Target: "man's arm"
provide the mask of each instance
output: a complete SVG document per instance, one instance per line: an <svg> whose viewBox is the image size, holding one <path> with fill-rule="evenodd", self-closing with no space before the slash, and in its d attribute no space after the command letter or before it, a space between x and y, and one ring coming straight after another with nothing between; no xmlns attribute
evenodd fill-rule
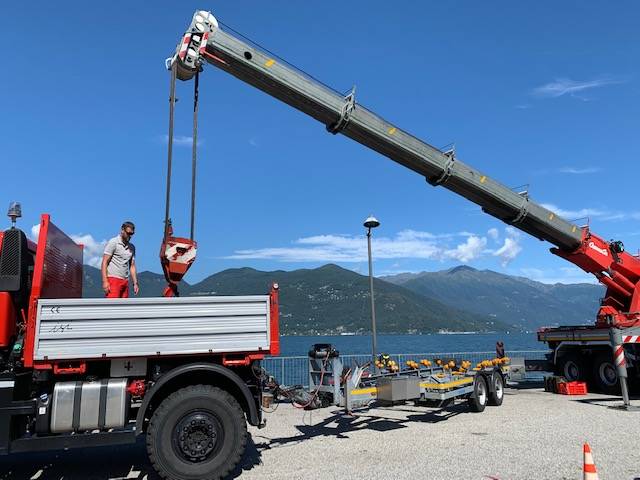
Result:
<svg viewBox="0 0 640 480"><path fill-rule="evenodd" d="M110 290L109 284L107 276L107 267L111 259L112 255L104 253L101 265L102 287L105 294L108 294Z"/></svg>
<svg viewBox="0 0 640 480"><path fill-rule="evenodd" d="M130 267L130 274L132 279L133 285L134 294L137 295L139 291L139 288L137 276L137 271L135 261L135 257L132 257Z"/></svg>
<svg viewBox="0 0 640 480"><path fill-rule="evenodd" d="M108 275L107 268L110 261L112 257L115 252L116 244L111 239L107 244L103 253L103 257L101 266L102 284L103 290L108 296L110 289L108 279Z"/></svg>

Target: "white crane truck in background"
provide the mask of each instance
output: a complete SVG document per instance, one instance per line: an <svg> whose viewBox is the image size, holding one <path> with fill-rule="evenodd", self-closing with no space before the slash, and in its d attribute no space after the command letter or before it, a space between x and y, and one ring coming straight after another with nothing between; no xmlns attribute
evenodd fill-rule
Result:
<svg viewBox="0 0 640 480"><path fill-rule="evenodd" d="M640 355L640 258L625 252L623 242L606 240L592 232L588 226L577 226L530 199L527 192L517 192L459 160L454 150L442 151L420 140L356 102L354 91L344 96L235 33L226 31L210 12L200 11L195 13L191 23L168 64L174 77L180 80L189 80L196 76L206 62L263 91L319 121L333 134L340 133L425 177L429 184L446 188L479 205L483 211L535 237L553 244L550 252L569 261L597 278L607 289L593 325L578 327L543 328L538 334L539 340L548 343L552 351L549 357L554 369L569 380L585 380L598 390L619 391L621 378L625 387L627 374L638 380Z"/></svg>

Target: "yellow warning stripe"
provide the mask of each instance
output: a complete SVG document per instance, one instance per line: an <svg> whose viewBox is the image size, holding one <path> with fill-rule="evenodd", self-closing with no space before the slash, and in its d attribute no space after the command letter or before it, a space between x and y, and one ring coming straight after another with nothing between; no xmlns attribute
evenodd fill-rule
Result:
<svg viewBox="0 0 640 480"><path fill-rule="evenodd" d="M270 67L274 65L275 64L275 60L274 59L270 59L266 61L264 65L267 67Z"/></svg>
<svg viewBox="0 0 640 480"><path fill-rule="evenodd" d="M473 377L466 377L468 378L461 379L454 381L443 383L420 383L420 387L425 388L442 390L447 389L453 388L459 386L468 384L473 383ZM377 387L371 387L365 388L351 390L351 395L377 394Z"/></svg>
<svg viewBox="0 0 640 480"><path fill-rule="evenodd" d="M467 377L467 378L445 383L420 383L420 387L425 388L442 390L447 389L466 384L473 383L473 377Z"/></svg>
<svg viewBox="0 0 640 480"><path fill-rule="evenodd" d="M351 394L354 395L368 394L372 394L377 393L377 388L375 387L371 387L369 388L357 389L351 390Z"/></svg>

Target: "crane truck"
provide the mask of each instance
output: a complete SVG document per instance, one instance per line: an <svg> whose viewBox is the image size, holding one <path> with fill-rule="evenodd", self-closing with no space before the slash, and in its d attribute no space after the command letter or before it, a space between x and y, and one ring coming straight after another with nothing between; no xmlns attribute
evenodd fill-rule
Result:
<svg viewBox="0 0 640 480"><path fill-rule="evenodd" d="M132 443L144 434L150 461L164 479L211 479L227 475L241 459L247 439L247 424L265 426L261 408L262 386L260 361L267 355L279 354L278 287L275 283L267 295L98 299L82 298L83 249L52 222L49 214L42 215L37 243L32 241L14 224L21 213L18 204L11 204L12 227L0 233L0 455L34 451Z"/></svg>
<svg viewBox="0 0 640 480"><path fill-rule="evenodd" d="M82 299L82 248L43 215L36 244L16 224L20 209L14 204L9 210L12 226L0 234L0 455L41 450L131 443L144 434L151 463L164 479L206 479L224 477L237 465L246 445L247 425L264 426L260 404L263 396L260 360L279 353L277 284L265 295L183 298L172 295L172 285L164 298ZM621 340L616 350L637 374L638 339L640 335L640 259L625 252L621 242L608 241L568 221L459 160L454 150L440 151L355 102L355 91L345 97L235 34L223 30L212 13L198 10L168 63L174 79L191 80L208 62L320 121L331 134L343 134L425 177L432 186L440 185L481 206L485 212L555 246L551 251L595 275L607 288L595 326L584 331L615 330ZM166 223L162 255L174 251L176 264L162 267L174 287L193 260L195 241L173 237ZM558 343L558 359L591 340L574 338L575 344L560 349L561 340L548 340ZM603 340L592 348L606 354L609 345ZM368 395L367 388L360 388L357 395ZM422 385L427 393L436 387Z"/></svg>
<svg viewBox="0 0 640 480"><path fill-rule="evenodd" d="M571 380L586 380L600 390L613 391L619 389L620 378L629 375L637 380L640 371L640 258L625 251L623 243L618 240L608 241L592 231L589 226L580 226L566 220L554 212L533 201L526 192L516 191L461 161L454 150L442 151L419 139L356 102L355 89L346 96L328 87L253 43L222 27L210 12L198 11L168 64L178 79L186 81L197 75L206 62L255 87L324 124L330 133L343 135L422 175L430 185L444 187L480 206L484 212L534 237L552 244L551 253L568 261L590 274L606 287L594 324L578 327L543 328L538 333L538 339L551 347L549 359L557 373Z"/></svg>

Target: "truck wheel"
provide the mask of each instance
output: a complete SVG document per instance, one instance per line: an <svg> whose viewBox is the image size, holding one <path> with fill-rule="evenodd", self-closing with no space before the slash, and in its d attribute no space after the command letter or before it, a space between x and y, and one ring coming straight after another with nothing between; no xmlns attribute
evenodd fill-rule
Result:
<svg viewBox="0 0 640 480"><path fill-rule="evenodd" d="M155 411L150 421L146 435L147 453L152 464L162 479L173 480L203 480L218 479L225 476L235 468L245 450L247 438L247 428L243 412L235 398L225 391L208 385L195 385L178 390L166 398Z"/></svg>
<svg viewBox="0 0 640 480"><path fill-rule="evenodd" d="M488 389L486 381L483 375L475 375L474 384L474 390L471 396L468 401L470 407L472 411L477 412L483 412L487 404L488 400Z"/></svg>
<svg viewBox="0 0 640 480"><path fill-rule="evenodd" d="M597 390L607 394L620 394L620 384L616 368L613 362L612 354L602 352L596 356L593 363L593 378L594 386Z"/></svg>
<svg viewBox="0 0 640 480"><path fill-rule="evenodd" d="M492 406L499 406L503 403L504 393L504 379L502 375L498 371L494 371L491 378L492 385L493 391L490 391L489 394L488 404Z"/></svg>
<svg viewBox="0 0 640 480"><path fill-rule="evenodd" d="M586 379L585 364L582 358L578 355L570 353L559 358L557 373L565 378L568 382Z"/></svg>

